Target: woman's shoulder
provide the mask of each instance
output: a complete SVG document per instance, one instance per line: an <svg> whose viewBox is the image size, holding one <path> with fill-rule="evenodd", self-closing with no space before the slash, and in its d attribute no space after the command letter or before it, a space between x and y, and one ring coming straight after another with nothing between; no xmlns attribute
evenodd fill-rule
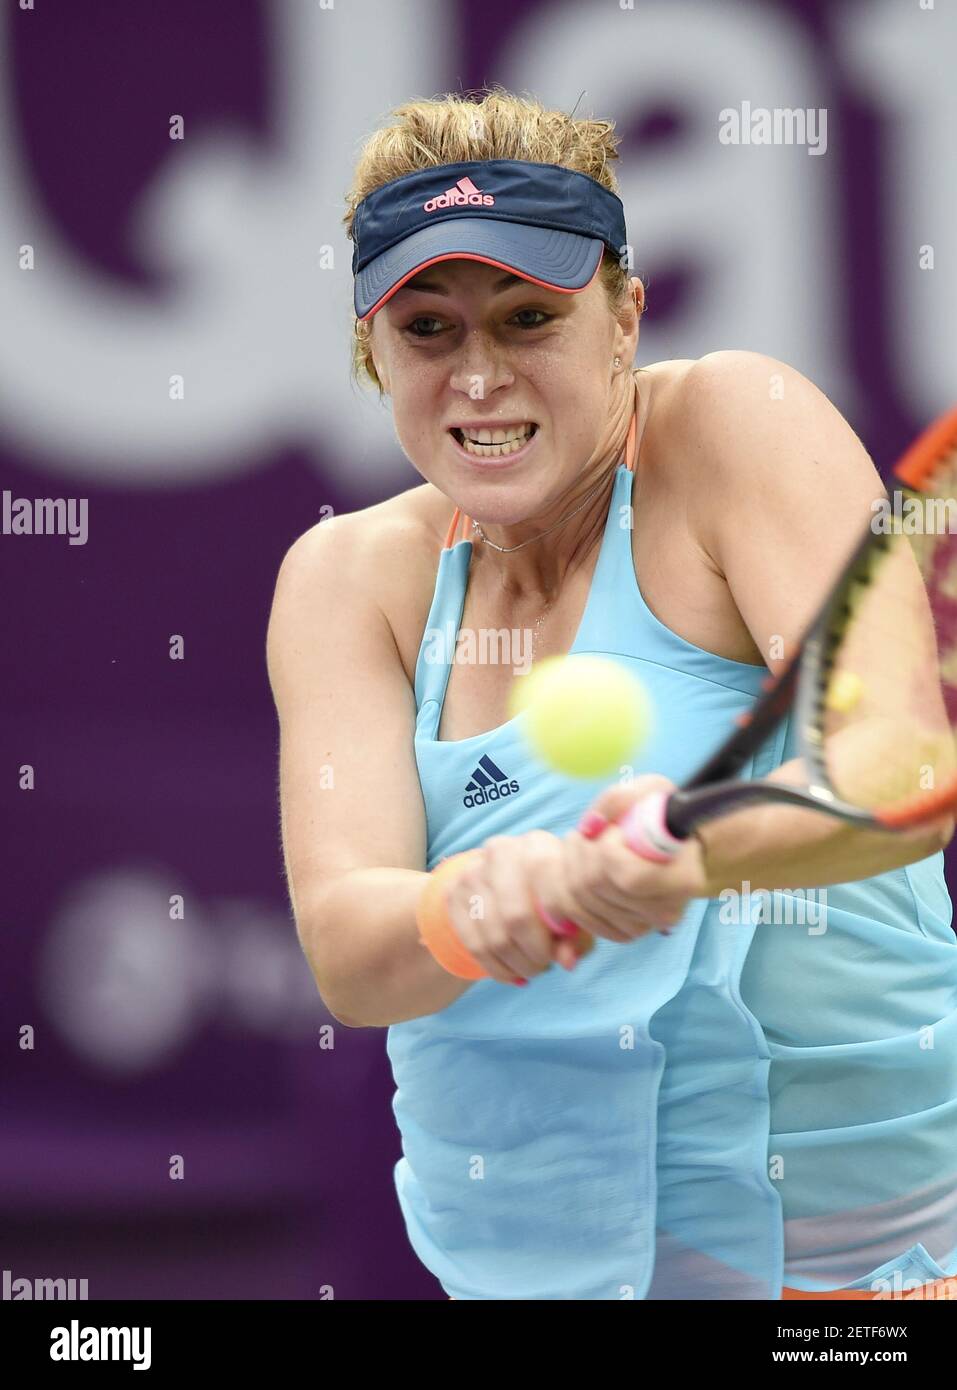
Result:
<svg viewBox="0 0 957 1390"><path fill-rule="evenodd" d="M723 349L711 352L697 358L667 359L641 368L638 374L639 388L643 386L649 393L647 432L666 445L673 473L675 459L694 444L729 419L739 419L772 394L776 378L795 378L798 374L784 364L762 354L746 350Z"/></svg>
<svg viewBox="0 0 957 1390"><path fill-rule="evenodd" d="M640 376L651 380L660 418L665 415L676 436L689 435L702 427L706 430L726 419L746 417L763 403L784 395L786 385L799 383L813 393L816 389L793 368L777 359L755 351L740 349L720 349L697 358L666 360L642 369Z"/></svg>
<svg viewBox="0 0 957 1390"><path fill-rule="evenodd" d="M715 350L695 359L684 359L657 364L649 370L661 379L660 397L676 407L668 419L676 446L685 441L692 444L729 429L739 436L755 424L759 430L772 417L776 422L788 411L778 408L785 401L803 417L823 418L834 415L834 407L822 390L790 364L760 352L742 349Z"/></svg>
<svg viewBox="0 0 957 1390"><path fill-rule="evenodd" d="M418 644L427 617L440 553L455 506L431 484L421 484L372 505L324 518L299 536L290 546L282 565L294 578L296 587L316 606L330 601L329 586L333 582L338 592L348 592L379 608L389 624L406 674L412 684Z"/></svg>
<svg viewBox="0 0 957 1390"><path fill-rule="evenodd" d="M687 500L690 511L707 523L706 530L729 509L714 506L714 500L726 498L729 483L751 493L773 491L782 478L775 462L784 446L804 452L836 440L839 445L856 438L824 392L789 364L753 350L721 349L696 358L664 362L647 369L655 384L641 462L646 486L656 493ZM791 505L795 498L781 494L782 505ZM830 450L832 457L840 457L836 446Z"/></svg>

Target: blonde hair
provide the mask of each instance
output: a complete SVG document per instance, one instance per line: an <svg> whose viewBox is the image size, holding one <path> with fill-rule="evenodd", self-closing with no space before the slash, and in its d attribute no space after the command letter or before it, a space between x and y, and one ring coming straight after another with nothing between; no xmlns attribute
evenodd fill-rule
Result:
<svg viewBox="0 0 957 1390"><path fill-rule="evenodd" d="M350 241L357 205L374 190L392 180L421 169L474 160L509 159L554 164L588 175L616 195L620 191L611 165L618 157L614 122L568 116L563 112L544 108L536 99L512 94L495 83L478 102L460 94L449 94L437 99L414 99L392 110L398 122L375 131L364 144L357 162L343 220ZM607 247L598 274L616 318L624 313L635 297L630 274ZM371 352L371 321L353 320L352 371L356 381L369 380L383 393Z"/></svg>

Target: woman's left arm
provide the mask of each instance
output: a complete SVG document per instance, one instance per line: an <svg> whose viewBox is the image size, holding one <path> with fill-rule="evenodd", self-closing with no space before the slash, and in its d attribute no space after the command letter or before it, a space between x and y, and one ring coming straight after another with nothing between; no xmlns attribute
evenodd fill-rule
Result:
<svg viewBox="0 0 957 1390"><path fill-rule="evenodd" d="M872 514L872 500L886 495L882 480L857 435L824 394L797 371L770 357L747 351L721 351L704 356L687 371L682 391L679 449L693 486L699 540L726 581L737 609L772 672L782 670ZM761 804L699 827L710 897L749 879L753 888L824 885L865 878L928 856L947 845L954 831L953 818L904 833L862 830L806 809ZM772 780L806 784L803 760L795 759L774 770Z"/></svg>

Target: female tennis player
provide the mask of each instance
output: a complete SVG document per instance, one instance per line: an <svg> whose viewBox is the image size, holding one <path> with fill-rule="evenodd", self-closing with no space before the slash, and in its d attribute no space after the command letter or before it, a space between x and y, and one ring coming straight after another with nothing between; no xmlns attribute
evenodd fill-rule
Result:
<svg viewBox="0 0 957 1390"><path fill-rule="evenodd" d="M625 218L612 168L618 142L610 122L572 118L495 88L477 102L457 96L406 103L360 152L345 223L354 245L355 366L389 398L400 447L425 482L384 503L316 525L291 546L279 573L268 637L268 666L280 720L282 825L289 887L300 941L328 1009L349 1027L387 1027L402 1151L394 1178L411 1245L450 1297L462 1299L761 1299L927 1295L957 1270L957 951L941 855L952 821L900 835L863 831L795 807L747 809L704 827L665 865L635 855L614 824L641 797L684 779L750 707L793 648L883 487L859 439L827 398L796 370L754 351L722 351L634 368L645 287L630 271ZM637 674L658 714L635 779L607 788L553 774L531 755L508 716L509 689L527 655L597 652ZM432 869L471 848L482 852L445 894L454 931L487 975L473 982L448 974L419 939L416 910ZM529 648L498 662L462 659L461 636L486 631L528 638ZM798 782L787 724L746 772ZM553 930L566 918L596 939L588 954ZM595 838L577 829L586 813L609 829Z"/></svg>

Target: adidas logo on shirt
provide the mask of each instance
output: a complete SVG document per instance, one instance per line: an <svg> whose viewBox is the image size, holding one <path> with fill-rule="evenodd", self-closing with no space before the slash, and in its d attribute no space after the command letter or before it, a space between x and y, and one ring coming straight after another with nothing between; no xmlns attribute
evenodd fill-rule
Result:
<svg viewBox="0 0 957 1390"><path fill-rule="evenodd" d="M476 767L466 788L463 804L467 808L494 802L519 791L519 784L515 779L509 780L489 756L483 755Z"/></svg>

